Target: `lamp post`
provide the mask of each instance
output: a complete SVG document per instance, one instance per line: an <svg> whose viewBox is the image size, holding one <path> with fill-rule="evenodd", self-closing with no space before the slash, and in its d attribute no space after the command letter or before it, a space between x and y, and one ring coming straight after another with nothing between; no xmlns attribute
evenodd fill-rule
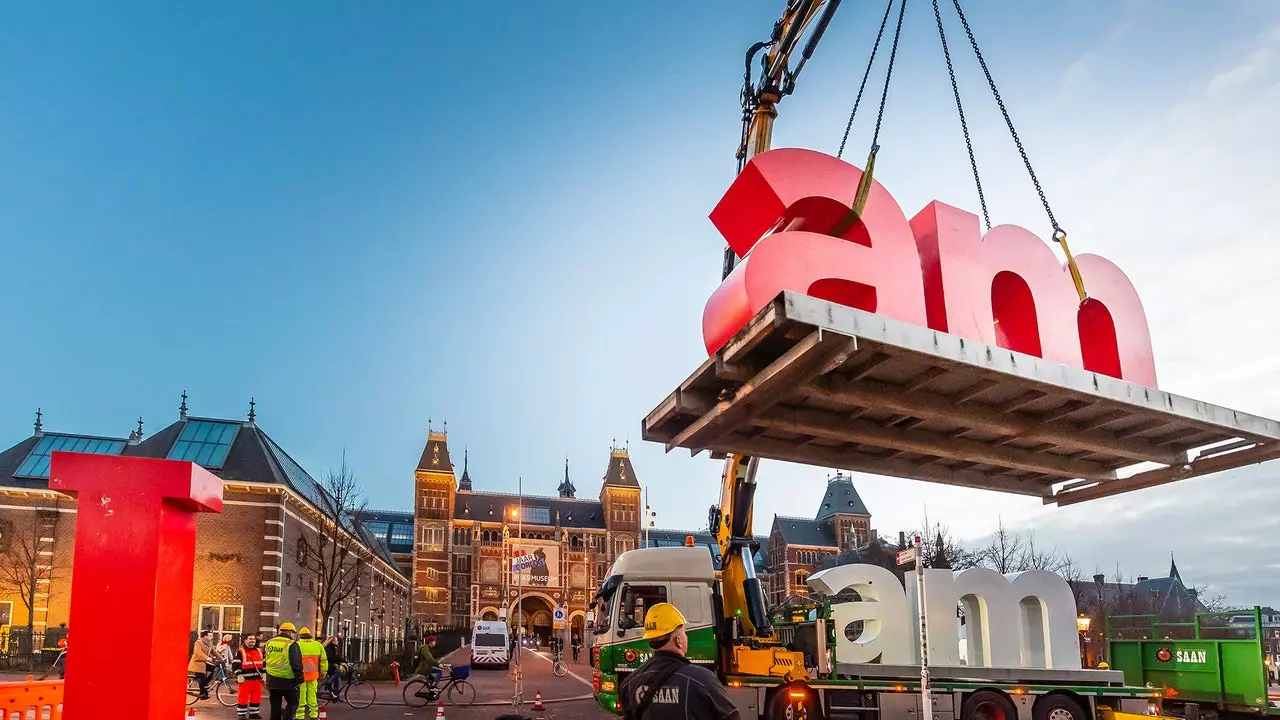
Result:
<svg viewBox="0 0 1280 720"><path fill-rule="evenodd" d="M1087 644L1089 641L1087 634L1091 626L1092 619L1082 612L1077 619L1077 628L1080 635L1080 649L1083 666L1087 668L1089 665L1087 649Z"/></svg>

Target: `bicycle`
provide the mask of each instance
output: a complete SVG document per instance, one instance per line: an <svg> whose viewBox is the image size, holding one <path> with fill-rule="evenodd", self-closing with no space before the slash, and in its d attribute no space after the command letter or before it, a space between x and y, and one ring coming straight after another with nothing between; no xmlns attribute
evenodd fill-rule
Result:
<svg viewBox="0 0 1280 720"><path fill-rule="evenodd" d="M219 664L210 679L209 684L212 694L223 707L235 707L237 702L238 688L234 677L229 675L225 664ZM187 705L191 706L200 700L200 686L196 675L192 674L188 677L187 690Z"/></svg>
<svg viewBox="0 0 1280 720"><path fill-rule="evenodd" d="M339 671L340 675L345 669L346 677L337 696L325 689L317 691L317 701L323 706L330 702L342 702L356 709L364 709L370 707L376 700L376 689L373 684L363 679L354 665L347 662Z"/></svg>
<svg viewBox="0 0 1280 720"><path fill-rule="evenodd" d="M567 672L567 666L563 659L563 651L557 649L553 654L553 674L558 677L564 677Z"/></svg>
<svg viewBox="0 0 1280 720"><path fill-rule="evenodd" d="M402 694L405 704L411 707L423 707L444 697L449 704L461 706L471 705L475 699L475 687L466 680L470 671L469 666L455 667L441 664L448 678L442 686L437 687L430 676L416 674L407 680Z"/></svg>
<svg viewBox="0 0 1280 720"><path fill-rule="evenodd" d="M39 680L46 680L56 671L58 674L59 679L65 679L65 664L66 648L63 647L48 670L47 670L40 676Z"/></svg>

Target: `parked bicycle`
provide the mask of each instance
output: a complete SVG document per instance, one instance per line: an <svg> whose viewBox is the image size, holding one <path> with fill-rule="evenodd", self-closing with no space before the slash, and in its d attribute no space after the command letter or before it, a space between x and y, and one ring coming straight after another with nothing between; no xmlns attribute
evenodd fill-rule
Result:
<svg viewBox="0 0 1280 720"><path fill-rule="evenodd" d="M209 691L223 707L236 707L238 688L234 676L229 675L226 665L219 664L208 682ZM193 705L200 700L200 685L196 675L192 674L188 677L187 690L187 706Z"/></svg>
<svg viewBox="0 0 1280 720"><path fill-rule="evenodd" d="M441 699L452 705L467 706L474 702L476 692L474 686L466 680L470 671L470 666L454 667L443 663L441 667L446 678L442 685L437 686L431 677L416 674L405 682L403 697L405 704L412 707L422 707Z"/></svg>
<svg viewBox="0 0 1280 720"><path fill-rule="evenodd" d="M342 702L356 709L365 709L372 705L376 698L376 690L374 685L361 677L359 672L353 664L348 663L343 665L339 672L346 675L341 681L340 690L336 696L326 688L320 689L317 693L317 700L322 707L329 702Z"/></svg>

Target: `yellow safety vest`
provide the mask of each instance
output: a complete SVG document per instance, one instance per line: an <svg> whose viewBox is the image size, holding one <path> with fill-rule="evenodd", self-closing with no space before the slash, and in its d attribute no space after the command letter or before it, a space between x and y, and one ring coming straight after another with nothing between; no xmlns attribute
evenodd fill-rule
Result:
<svg viewBox="0 0 1280 720"><path fill-rule="evenodd" d="M290 679L295 678L289 659L289 651L294 641L285 636L281 635L273 638L264 645L265 669L267 674L274 677Z"/></svg>
<svg viewBox="0 0 1280 720"><path fill-rule="evenodd" d="M302 656L303 676L303 681L310 681L317 680L323 672L327 671L326 655L323 645L314 639L300 639L297 643Z"/></svg>

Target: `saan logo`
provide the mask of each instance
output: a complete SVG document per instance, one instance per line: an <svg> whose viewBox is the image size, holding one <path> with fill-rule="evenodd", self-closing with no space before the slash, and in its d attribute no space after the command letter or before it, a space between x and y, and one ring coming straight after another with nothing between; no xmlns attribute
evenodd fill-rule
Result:
<svg viewBox="0 0 1280 720"><path fill-rule="evenodd" d="M1184 650L1180 649L1176 651L1175 658L1178 663L1205 664L1207 654L1205 650Z"/></svg>

